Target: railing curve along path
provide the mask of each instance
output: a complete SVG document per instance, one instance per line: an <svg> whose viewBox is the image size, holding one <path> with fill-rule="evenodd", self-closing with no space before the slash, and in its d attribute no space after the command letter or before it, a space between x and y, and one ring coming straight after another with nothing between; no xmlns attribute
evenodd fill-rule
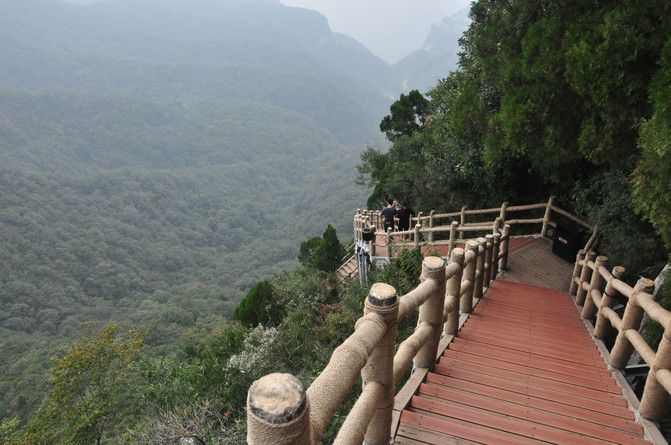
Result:
<svg viewBox="0 0 671 445"><path fill-rule="evenodd" d="M634 290L607 273L606 258L581 250L574 266L549 254L549 241L544 238L554 213L568 215L552 205L552 197L546 206L520 206L518 210L545 207L545 217L516 223L543 223L541 235L519 240L509 237L509 225L501 226L508 210L505 203L492 227L495 235L468 241L463 249L456 234L458 230L481 230L482 226L466 226L462 209L461 226L452 223L448 250L453 257L449 266L436 257L425 258L422 284L399 300L391 285L374 284L354 334L335 351L327 368L307 390L292 375L276 374L257 380L248 393L248 441L253 444L316 444L335 410L360 372L365 387L334 442L338 444L359 444L363 442L373 444L417 444L616 443L620 444L667 443L650 419L659 419L671 391L671 313L659 309L648 293L651 281L642 279ZM635 347L652 368L640 403L618 370L611 372L606 363L620 370ZM636 330L644 311L668 329L657 354L644 344ZM421 303L417 331L394 351L396 322ZM417 370L394 398L393 386L412 358ZM612 355L598 339L602 339L608 323L619 332ZM616 291L630 299L622 319L611 309ZM360 234L368 220L356 216L355 232ZM436 336L442 323L446 323L443 340ZM417 246L422 229L416 226L414 242ZM373 256L377 242L369 242ZM612 272L619 276L624 272L616 267ZM386 234L386 247L394 237ZM596 237L594 230L586 249ZM572 284L566 293L566 279ZM596 327L590 324L596 313ZM558 275L561 281L549 280Z"/></svg>

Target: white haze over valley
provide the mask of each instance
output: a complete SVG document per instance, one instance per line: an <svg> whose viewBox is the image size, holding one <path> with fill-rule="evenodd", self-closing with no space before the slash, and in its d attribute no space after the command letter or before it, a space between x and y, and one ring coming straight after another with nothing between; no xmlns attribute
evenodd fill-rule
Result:
<svg viewBox="0 0 671 445"><path fill-rule="evenodd" d="M432 24L439 22L442 18L451 16L465 8L470 8L471 0L306 0L279 0L284 4L318 11L327 18L332 31L346 34L360 42L376 55L386 61L393 64L412 52L421 48Z"/></svg>

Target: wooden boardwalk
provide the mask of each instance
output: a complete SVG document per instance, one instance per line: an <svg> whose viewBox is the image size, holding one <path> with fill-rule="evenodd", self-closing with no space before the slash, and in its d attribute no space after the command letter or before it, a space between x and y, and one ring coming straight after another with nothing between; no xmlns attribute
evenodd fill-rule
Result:
<svg viewBox="0 0 671 445"><path fill-rule="evenodd" d="M435 367L421 382L401 413L394 444L528 444L543 443L566 444L631 444L666 443L644 438L643 426L636 422L619 383L608 369L605 362L567 291L573 266L552 254L549 241L536 237L511 240L508 268L488 289L457 335L447 346Z"/></svg>

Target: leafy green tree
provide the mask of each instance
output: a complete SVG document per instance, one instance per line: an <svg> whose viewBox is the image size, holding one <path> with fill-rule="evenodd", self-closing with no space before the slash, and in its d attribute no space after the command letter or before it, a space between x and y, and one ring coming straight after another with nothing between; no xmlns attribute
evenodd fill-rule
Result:
<svg viewBox="0 0 671 445"><path fill-rule="evenodd" d="M410 136L413 132L418 131L423 127L426 122L426 114L429 101L416 89L409 92L408 95L401 94L399 99L390 106L390 110L391 114L384 117L380 124L380 129L390 141L395 141L404 135Z"/></svg>
<svg viewBox="0 0 671 445"><path fill-rule="evenodd" d="M283 312L277 301L273 284L269 281L265 280L257 283L247 294L234 311L233 318L246 326L254 327L260 324L263 325L280 323Z"/></svg>
<svg viewBox="0 0 671 445"><path fill-rule="evenodd" d="M75 444L103 443L109 431L120 425L129 413L130 408L125 401L134 393L128 386L130 381L129 374L133 360L138 354L143 343L144 333L137 330L129 331L127 341L119 341L116 337L119 325L106 325L102 328L95 324L89 324L79 340L55 364L51 379L53 388L44 403L37 411L33 420L24 428L22 440L26 443Z"/></svg>
<svg viewBox="0 0 671 445"><path fill-rule="evenodd" d="M636 202L640 211L654 226L666 244L667 248L671 250L671 190L669 186L671 175L671 39L666 42L662 55L659 69L656 73L650 88L650 97L654 107L654 113L651 119L642 124L641 135L639 142L642 149L642 157L634 173L633 189Z"/></svg>
<svg viewBox="0 0 671 445"><path fill-rule="evenodd" d="M325 230L319 243L315 250L314 267L321 271L330 272L337 270L342 265L345 249L338 239L335 228L334 228L329 224Z"/></svg>
<svg viewBox="0 0 671 445"><path fill-rule="evenodd" d="M320 236L316 236L312 238L301 243L300 248L300 252L298 256L298 260L303 266L310 267L313 265L315 257L315 251L319 244L321 240Z"/></svg>

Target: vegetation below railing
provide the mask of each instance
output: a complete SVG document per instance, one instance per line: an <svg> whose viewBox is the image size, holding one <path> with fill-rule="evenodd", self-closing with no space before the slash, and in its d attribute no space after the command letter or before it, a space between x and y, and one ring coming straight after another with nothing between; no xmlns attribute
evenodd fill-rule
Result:
<svg viewBox="0 0 671 445"><path fill-rule="evenodd" d="M357 321L354 333L335 349L328 365L306 391L298 379L288 374L270 374L256 381L248 392L248 443L253 444L271 443L278 444L315 444L320 440L328 424L357 380L361 375L363 390L343 424L335 440L335 444L361 444L365 439L367 443L388 443L390 436L395 384L412 364L419 369L429 369L434 365L439 349L441 334L453 336L457 333L461 314L470 313L475 304L507 258L509 225L502 230L496 223L489 229L495 233L486 237L466 241L464 249L457 247L452 249L449 266L440 257L430 256L423 260L422 284L400 298L392 286L379 282L372 286L367 298L363 317ZM419 319L414 333L396 346L398 323L418 309Z"/></svg>

